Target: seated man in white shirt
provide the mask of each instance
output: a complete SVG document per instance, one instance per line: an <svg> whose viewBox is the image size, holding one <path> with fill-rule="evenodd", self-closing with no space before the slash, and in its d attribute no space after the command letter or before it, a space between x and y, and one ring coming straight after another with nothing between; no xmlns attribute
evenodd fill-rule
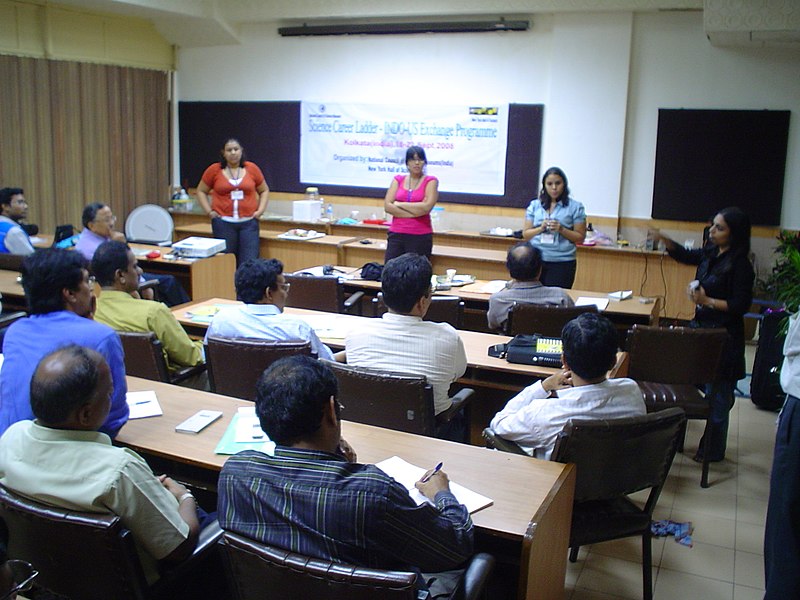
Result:
<svg viewBox="0 0 800 600"><path fill-rule="evenodd" d="M539 279L542 271L542 255L540 249L527 242L520 242L509 249L507 255L506 266L512 279L506 285L503 289L490 296L487 316L489 329L500 331L505 329L509 311L515 303L523 303L570 307L574 306L574 302L565 290L559 287L544 286Z"/></svg>
<svg viewBox="0 0 800 600"><path fill-rule="evenodd" d="M587 312L567 323L562 331L563 351L563 370L524 389L516 396L492 419L490 426L497 435L517 443L527 452L536 458L549 459L555 444L557 435L571 418L608 419L645 415L646 407L639 387L631 378L607 379L607 372L615 365L618 348L617 333L612 323L604 316Z"/></svg>
<svg viewBox="0 0 800 600"><path fill-rule="evenodd" d="M345 352L337 354L337 360L357 366L425 376L433 388L435 413L439 414L452 406L448 393L451 384L465 373L467 365L465 349L458 332L449 324L422 321L431 301L431 287L432 267L427 258L416 254L408 253L387 261L381 276L383 298L388 310L380 319L374 319L347 334L345 344ZM461 440L466 426L464 418L454 418L436 434L440 437Z"/></svg>
<svg viewBox="0 0 800 600"><path fill-rule="evenodd" d="M311 326L300 318L283 314L290 287L283 276L283 264L277 259L258 259L248 259L238 267L235 274L235 284L237 296L245 304L224 307L214 316L206 334L206 339L210 336L219 336L237 338L252 338L281 341L296 340L307 340L311 342L311 350L318 358L333 360L333 355L330 349L321 342Z"/></svg>

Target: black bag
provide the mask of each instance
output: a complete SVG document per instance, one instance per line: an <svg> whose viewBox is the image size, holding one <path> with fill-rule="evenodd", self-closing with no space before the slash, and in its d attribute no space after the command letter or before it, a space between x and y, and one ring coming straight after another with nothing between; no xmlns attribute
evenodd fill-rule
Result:
<svg viewBox="0 0 800 600"><path fill-rule="evenodd" d="M556 368L561 368L562 364L561 357L561 340L557 338L549 338L536 334L532 335L518 335L508 342L505 351L505 358L510 363L545 366ZM490 348L490 354L495 346Z"/></svg>
<svg viewBox="0 0 800 600"><path fill-rule="evenodd" d="M789 315L784 311L770 311L763 314L759 329L759 339L753 365L753 369L750 387L750 394L752 402L760 408L768 410L779 410L783 404L785 396L780 384L780 374L779 370L783 361L783 348L786 336L778 334L782 320Z"/></svg>
<svg viewBox="0 0 800 600"><path fill-rule="evenodd" d="M371 262L363 265L361 269L361 277L363 280L380 281L384 265L375 262Z"/></svg>

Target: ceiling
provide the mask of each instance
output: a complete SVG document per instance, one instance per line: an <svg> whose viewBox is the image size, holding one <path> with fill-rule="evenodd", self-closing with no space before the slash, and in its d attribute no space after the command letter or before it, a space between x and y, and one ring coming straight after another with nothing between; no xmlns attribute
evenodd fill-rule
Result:
<svg viewBox="0 0 800 600"><path fill-rule="evenodd" d="M744 2L737 0L507 0L488 3L484 0L407 0L401 3L394 0L57 0L56 4L105 13L150 19L164 38L177 47L195 47L239 44L242 26L261 23L275 25L327 24L390 21L414 22L446 19L459 20L506 17L517 18L542 13L575 12L607 12L702 11L707 36L713 45L758 47L765 46L800 47L800 3L796 0L771 0L767 2Z"/></svg>

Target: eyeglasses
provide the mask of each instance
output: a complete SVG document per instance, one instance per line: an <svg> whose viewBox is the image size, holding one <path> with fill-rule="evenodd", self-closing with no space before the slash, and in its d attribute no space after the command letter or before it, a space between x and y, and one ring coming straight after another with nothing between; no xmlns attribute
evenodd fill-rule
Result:
<svg viewBox="0 0 800 600"><path fill-rule="evenodd" d="M13 588L0 598L0 600L10 600L16 597L17 593L30 591L32 587L33 581L39 574L30 563L20 560L9 560L6 562L12 573L14 582L18 582Z"/></svg>
<svg viewBox="0 0 800 600"><path fill-rule="evenodd" d="M281 283L279 284L281 288L284 291L288 292L291 286L291 284L289 283Z"/></svg>
<svg viewBox="0 0 800 600"><path fill-rule="evenodd" d="M94 221L97 222L101 222L109 224L113 224L117 222L117 218L114 214L109 217L103 218L95 218Z"/></svg>
<svg viewBox="0 0 800 600"><path fill-rule="evenodd" d="M95 286L96 280L95 276L89 276L86 281L88 286L90 290L93 290Z"/></svg>

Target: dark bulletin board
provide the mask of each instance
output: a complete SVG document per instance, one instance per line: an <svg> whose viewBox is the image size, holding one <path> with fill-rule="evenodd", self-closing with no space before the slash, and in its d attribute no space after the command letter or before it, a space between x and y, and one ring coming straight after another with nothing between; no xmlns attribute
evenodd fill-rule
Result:
<svg viewBox="0 0 800 600"><path fill-rule="evenodd" d="M780 226L790 115L790 111L754 110L715 110L659 109L652 218L685 221L708 221L719 210L728 206L737 206L747 213L753 225Z"/></svg>
<svg viewBox="0 0 800 600"><path fill-rule="evenodd" d="M245 147L247 157L263 169L269 188L277 191L302 193L308 184L299 182L300 133L300 102L179 102L180 177L183 187L195 187L206 168L219 157L219 151L226 138L237 138ZM509 109L505 194L501 196L440 192L440 201L493 206L525 207L538 192L543 118L543 105L510 104ZM337 195L383 198L386 188L374 188L319 185L321 196Z"/></svg>

